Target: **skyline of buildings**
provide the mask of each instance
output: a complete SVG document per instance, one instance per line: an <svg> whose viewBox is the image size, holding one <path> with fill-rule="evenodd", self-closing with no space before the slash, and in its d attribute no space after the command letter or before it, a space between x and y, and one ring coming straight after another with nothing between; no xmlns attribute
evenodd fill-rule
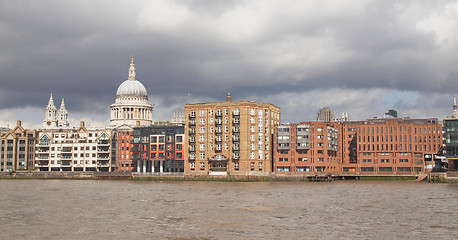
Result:
<svg viewBox="0 0 458 240"><path fill-rule="evenodd" d="M436 155L442 150L442 126L437 118L423 119L397 118L397 110L391 109L382 116L360 121L350 121L347 113L343 113L341 118L335 119L329 107L320 108L315 121L295 123L281 123L280 107L267 103L248 101L233 101L229 92L225 102L214 102L186 104L184 113L174 113L172 120L152 122L152 105L148 101L147 91L141 82L137 80L134 61L132 56L127 80L121 83L116 94L115 103L110 106L110 124L103 127L87 128L82 120L78 128L69 125L64 98L58 111L51 94L46 108L42 129L30 130L23 129L19 120L14 130L4 129L2 136L2 171L34 169L42 171L125 171L148 172L184 172L191 175L264 174L270 173L331 172L413 173L427 171L426 160L434 162ZM453 119L445 122L450 133L446 134L448 143L455 143ZM451 145L445 150L456 158L456 152ZM452 116L458 117L455 97Z"/></svg>

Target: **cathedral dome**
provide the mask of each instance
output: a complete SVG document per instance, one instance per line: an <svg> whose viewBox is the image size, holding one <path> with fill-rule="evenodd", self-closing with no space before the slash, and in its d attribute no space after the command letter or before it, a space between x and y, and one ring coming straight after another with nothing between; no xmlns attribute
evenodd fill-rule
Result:
<svg viewBox="0 0 458 240"><path fill-rule="evenodd" d="M116 94L117 97L125 96L134 97L143 97L147 98L147 92L143 84L136 79L136 71L135 66L133 61L133 57L132 57L130 66L129 71L128 79L123 82L119 87Z"/></svg>
<svg viewBox="0 0 458 240"><path fill-rule="evenodd" d="M152 113L153 109L151 104L148 101L148 94L143 84L136 79L136 71L134 62L132 57L129 69L128 79L126 80L118 87L115 99L115 103L112 104L110 108L111 113L110 122L111 125L116 127L124 125L132 126L136 126L139 124L148 126L152 124Z"/></svg>
<svg viewBox="0 0 458 240"><path fill-rule="evenodd" d="M143 84L137 80L125 80L119 87L117 91L116 96L127 96L144 97L148 97L147 92Z"/></svg>

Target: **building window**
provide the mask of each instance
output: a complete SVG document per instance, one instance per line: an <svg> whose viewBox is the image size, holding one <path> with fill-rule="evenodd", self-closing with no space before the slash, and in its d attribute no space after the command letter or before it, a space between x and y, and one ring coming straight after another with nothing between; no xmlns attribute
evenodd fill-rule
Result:
<svg viewBox="0 0 458 240"><path fill-rule="evenodd" d="M263 169L263 164L261 161L259 164L259 171L262 171Z"/></svg>
<svg viewBox="0 0 458 240"><path fill-rule="evenodd" d="M205 163L204 162L200 162L200 168L203 169L205 168Z"/></svg>
<svg viewBox="0 0 458 240"><path fill-rule="evenodd" d="M205 116L205 110L200 110L200 116L203 117Z"/></svg>
<svg viewBox="0 0 458 240"><path fill-rule="evenodd" d="M296 171L299 172L310 172L310 167L296 167Z"/></svg>
<svg viewBox="0 0 458 240"><path fill-rule="evenodd" d="M192 117L195 117L195 111L193 109L190 113L191 118Z"/></svg>
<svg viewBox="0 0 458 240"><path fill-rule="evenodd" d="M234 169L235 171L239 171L239 163L237 162L235 163L234 164Z"/></svg>
<svg viewBox="0 0 458 240"><path fill-rule="evenodd" d="M195 162L191 162L190 165L191 170L193 170L195 167Z"/></svg>
<svg viewBox="0 0 458 240"><path fill-rule="evenodd" d="M204 160L205 158L205 153L200 153L200 160Z"/></svg>
<svg viewBox="0 0 458 240"><path fill-rule="evenodd" d="M279 158L279 161L282 162L288 162L288 158Z"/></svg>
<svg viewBox="0 0 458 240"><path fill-rule="evenodd" d="M239 108L235 108L234 111L234 115L239 115L240 111Z"/></svg>
<svg viewBox="0 0 458 240"><path fill-rule="evenodd" d="M251 171L254 171L254 164L256 163L252 162L251 161L250 166Z"/></svg>
<svg viewBox="0 0 458 240"><path fill-rule="evenodd" d="M290 171L290 167L277 167L277 171L280 172L289 172Z"/></svg>
<svg viewBox="0 0 458 240"><path fill-rule="evenodd" d="M298 158L298 161L300 161L304 162L308 160L307 158Z"/></svg>

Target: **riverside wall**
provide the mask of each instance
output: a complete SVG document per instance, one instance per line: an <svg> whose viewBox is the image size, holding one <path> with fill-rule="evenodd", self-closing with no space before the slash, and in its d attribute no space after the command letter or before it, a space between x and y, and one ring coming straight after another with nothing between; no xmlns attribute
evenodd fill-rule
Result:
<svg viewBox="0 0 458 240"><path fill-rule="evenodd" d="M243 182L258 181L293 181L316 182L329 182L337 180L423 180L434 183L458 183L458 172L440 173L431 173L426 176L419 174L407 174L403 175L397 174L393 175L381 174L377 175L369 174L331 174L327 173L319 174L304 174L300 175L280 174L276 174L272 173L259 175L255 174L245 175L186 175L183 173L141 173L119 172L44 172L30 171L28 172L0 172L0 179L47 179L102 180L128 180L151 181L220 181L235 182L239 181Z"/></svg>

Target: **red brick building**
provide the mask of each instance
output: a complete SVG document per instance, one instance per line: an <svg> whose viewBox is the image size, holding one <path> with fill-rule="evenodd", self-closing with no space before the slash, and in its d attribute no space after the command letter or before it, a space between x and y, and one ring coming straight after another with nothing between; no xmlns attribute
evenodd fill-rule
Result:
<svg viewBox="0 0 458 240"><path fill-rule="evenodd" d="M341 172L346 173L389 174L401 174L422 173L428 170L428 165L424 162L429 160L440 151L442 144L442 125L435 119L386 118L388 119L370 119L366 121L350 122L342 122L340 127L342 142L342 159Z"/></svg>
<svg viewBox="0 0 458 240"><path fill-rule="evenodd" d="M134 168L134 165L132 161L132 144L133 136L132 138L133 129L130 127L122 126L124 127L118 128L117 135L117 159L116 164L118 173L119 172L132 172Z"/></svg>
<svg viewBox="0 0 458 240"><path fill-rule="evenodd" d="M274 164L273 172L281 174L290 174L313 173L319 172L338 173L340 169L340 160L338 134L338 129L334 128L331 123L321 122L303 122L299 124L282 124L276 128L274 139Z"/></svg>

